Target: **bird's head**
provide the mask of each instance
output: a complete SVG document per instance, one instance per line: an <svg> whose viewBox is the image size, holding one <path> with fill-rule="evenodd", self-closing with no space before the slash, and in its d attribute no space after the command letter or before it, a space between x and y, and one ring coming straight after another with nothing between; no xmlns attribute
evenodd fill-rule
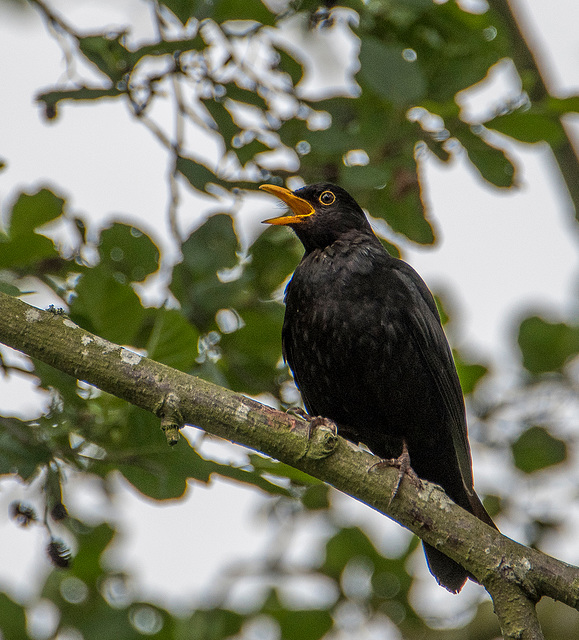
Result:
<svg viewBox="0 0 579 640"><path fill-rule="evenodd" d="M283 187L269 184L260 185L261 189L281 199L290 209L290 214L265 220L267 224L290 226L304 245L307 251L316 248L323 248L346 234L366 233L373 234L370 226L362 209L346 190L330 183L318 183L303 187L293 192Z"/></svg>

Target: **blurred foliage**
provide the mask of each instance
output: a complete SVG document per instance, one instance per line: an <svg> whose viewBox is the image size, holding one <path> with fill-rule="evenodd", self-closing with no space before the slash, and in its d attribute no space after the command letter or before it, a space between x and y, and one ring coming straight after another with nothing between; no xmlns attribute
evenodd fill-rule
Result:
<svg viewBox="0 0 579 640"><path fill-rule="evenodd" d="M522 321L519 328L518 342L523 358L523 365L531 374L538 375L553 372L561 371L565 364L575 357L579 351L579 326L572 326L562 322L554 323L537 316L530 316Z"/></svg>
<svg viewBox="0 0 579 640"><path fill-rule="evenodd" d="M71 77L78 73L71 61L88 62L101 79L100 87L84 78L43 91L36 97L51 121L79 101L93 103L113 97L127 106L137 124L146 125L166 149L172 185L215 198L214 212L184 237L174 238L182 255L176 265L164 265L154 238L119 219L92 236L83 221L68 211L66 199L50 187L15 195L0 236L0 290L15 295L48 288L60 303L52 308L104 338L143 351L157 361L250 395L264 394L281 408L295 402L290 377L281 359L282 285L300 259L300 245L288 230L269 228L249 245L240 239L230 201L260 181L331 180L344 185L370 213L413 242L427 244L436 241L417 171L420 159L430 152L446 163L462 148L482 179L499 188L514 187L516 168L489 129L527 143L545 141L555 149L566 143L560 117L579 110L579 96L530 102L527 93L481 122L467 122L455 95L485 79L490 69L520 46L495 10L469 14L454 2L435 4L429 0L327 3L324 7L311 0L274 5L254 0L167 0L151 4L159 37L153 42L130 44L128 26L80 35L43 2L32 2L60 37ZM334 632L354 637L370 625L396 626L404 638L492 639L499 633L488 602L472 609L472 620L460 629L433 630L413 609L411 593L414 581L407 564L418 543L412 539L397 558L386 557L360 527L342 527L333 515L331 490L314 478L253 453L239 467L215 462L186 440L169 450L156 418L36 361L26 372L7 356L0 364L6 376L16 372L32 379L51 398L48 410L31 422L0 415L0 473L42 485L47 516L31 518L27 526L44 528L48 545L64 560L69 548L52 532L58 530L75 553L70 569L50 572L40 595L59 611L55 629L42 638L165 638L207 640L255 637L255 629L266 624L285 640L316 640ZM269 550L267 564L248 567L245 575L262 579L264 592L250 611L238 612L227 605L227 595L180 617L140 597L132 576L101 560L117 533L112 524L89 525L66 515L62 488L77 474L90 474L108 496L110 472L119 471L140 493L159 501L180 498L190 481L206 483L219 476L257 487L268 496L272 521L287 521L286 535L310 517L323 517L329 531L318 561L302 571L302 580L322 579L327 597L325 607L298 608L285 597L284 584L298 570L280 549ZM570 444L549 433L553 402L537 390L555 382L576 403L579 330L572 321L553 322L532 314L517 329L522 362L519 380L525 410L484 395L489 369L455 348L454 354L464 393L489 434L510 410L510 445L515 466L530 476L568 459ZM216 162L166 128L151 125L148 114L170 94L176 118L195 126L218 143L222 157ZM339 87L306 85L312 70L328 64L318 56L323 48L336 53L344 41L356 42L351 59L334 61L346 79ZM29 638L24 607L0 593L0 630L5 640ZM541 619L548 638L577 636L577 620L547 604ZM158 277L167 283L165 305L145 306L141 291ZM508 513L512 495L491 496L498 512ZM445 323L454 316L452 307L440 309ZM22 525L26 505L12 515ZM535 411L532 400L547 398Z"/></svg>
<svg viewBox="0 0 579 640"><path fill-rule="evenodd" d="M512 449L515 465L519 469L527 473L531 473L562 462L567 458L567 447L565 442L550 435L547 430L539 426L533 426L522 433L512 444Z"/></svg>

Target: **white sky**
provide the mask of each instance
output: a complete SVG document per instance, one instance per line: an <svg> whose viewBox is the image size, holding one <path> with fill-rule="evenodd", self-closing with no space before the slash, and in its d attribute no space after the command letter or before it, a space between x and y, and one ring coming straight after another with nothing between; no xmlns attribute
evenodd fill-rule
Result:
<svg viewBox="0 0 579 640"><path fill-rule="evenodd" d="M427 197L441 240L435 249L410 249L406 256L432 287L448 289L465 321L459 340L487 358L503 358L509 349L505 336L512 332L521 310L535 305L577 313L577 225L549 150L539 145L512 145L512 154L520 167L519 190L506 192L484 185L460 158L446 166L434 160L425 166ZM131 120L121 101L102 102L98 105L64 104L56 121L47 124L33 98L40 88L54 86L63 70L61 53L33 10L23 15L0 2L0 156L8 162L8 168L0 174L0 204L5 211L19 189L32 191L44 183L67 196L70 209L88 215L98 225L113 215L134 219L162 239L168 237L166 171L165 158L156 140ZM144 592L162 592L170 599L183 599L203 589L222 562L256 553L271 532L253 518L261 500L252 492L233 484L217 483L210 489L194 486L185 503L172 503L159 507L137 498L132 491L121 492L114 514L143 525L124 532L124 543L126 565L136 568ZM549 64L556 95L567 95L579 87L579 41L575 35L579 17L579 3L569 0L552 3L528 0L529 23L533 25L543 60ZM22 531L0 516L0 585L7 581L22 595L29 589L31 577L43 563L43 546L36 533ZM66 18L82 29L101 24L104 13L110 25L138 21L146 34L148 21L144 2L56 0L51 5L61 8ZM398 527L358 505L351 508L371 523L377 540L404 536ZM268 216L270 201L265 197L245 209L251 225ZM0 484L0 514L13 498L14 484ZM186 223L195 217L199 203L184 193ZM0 391L5 398L27 393L21 386L1 384ZM500 73L491 90L497 96L512 90ZM438 609L450 601L440 588L433 596ZM168 551L166 539L181 541ZM473 98L472 109L476 109L481 97ZM316 539L316 525L312 523L312 537ZM301 540L304 549L313 543Z"/></svg>

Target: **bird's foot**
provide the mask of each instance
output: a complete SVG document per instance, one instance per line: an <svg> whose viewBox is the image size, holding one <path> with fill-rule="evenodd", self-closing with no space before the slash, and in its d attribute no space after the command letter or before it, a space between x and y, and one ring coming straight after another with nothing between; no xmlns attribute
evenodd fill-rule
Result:
<svg viewBox="0 0 579 640"><path fill-rule="evenodd" d="M331 420L322 416L315 416L313 417L307 416L308 424L308 439L311 439L314 433L317 429L324 428L330 431L335 438L338 434L338 429L336 424Z"/></svg>
<svg viewBox="0 0 579 640"><path fill-rule="evenodd" d="M317 428L322 427L328 428L332 431L334 436L337 436L338 432L337 425L331 420L322 416L310 416L301 406L291 406L285 412L307 421L308 425L308 439L311 439L313 433Z"/></svg>
<svg viewBox="0 0 579 640"><path fill-rule="evenodd" d="M406 442L403 440L403 449L401 454L398 458L388 459L384 459L370 467L369 472L379 468L390 467L394 467L398 469L398 477L388 502L388 508L391 505L398 492L403 478L406 475L413 485L418 489L422 488L421 480L412 468L409 454Z"/></svg>
<svg viewBox="0 0 579 640"><path fill-rule="evenodd" d="M322 459L332 454L338 443L338 432L337 425L331 420L322 416L311 416L304 411L301 407L291 407L285 412L298 417L307 422L306 432L307 438L306 449L302 457L317 459ZM290 429L292 431L300 425L295 424Z"/></svg>
<svg viewBox="0 0 579 640"><path fill-rule="evenodd" d="M307 448L304 457L316 459L322 459L328 457L335 449L338 443L338 432L336 424L327 418L320 416L308 417L307 438Z"/></svg>
<svg viewBox="0 0 579 640"><path fill-rule="evenodd" d="M286 411L288 414L296 416L305 420L309 422L312 418L302 407L298 406L290 406Z"/></svg>

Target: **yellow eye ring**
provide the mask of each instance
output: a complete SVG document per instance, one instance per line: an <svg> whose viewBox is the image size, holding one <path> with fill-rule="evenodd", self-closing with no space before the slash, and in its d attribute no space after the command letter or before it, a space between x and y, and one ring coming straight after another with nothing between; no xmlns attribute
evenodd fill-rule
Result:
<svg viewBox="0 0 579 640"><path fill-rule="evenodd" d="M333 204L336 198L333 192L326 190L319 197L319 202L322 204L327 206Z"/></svg>

